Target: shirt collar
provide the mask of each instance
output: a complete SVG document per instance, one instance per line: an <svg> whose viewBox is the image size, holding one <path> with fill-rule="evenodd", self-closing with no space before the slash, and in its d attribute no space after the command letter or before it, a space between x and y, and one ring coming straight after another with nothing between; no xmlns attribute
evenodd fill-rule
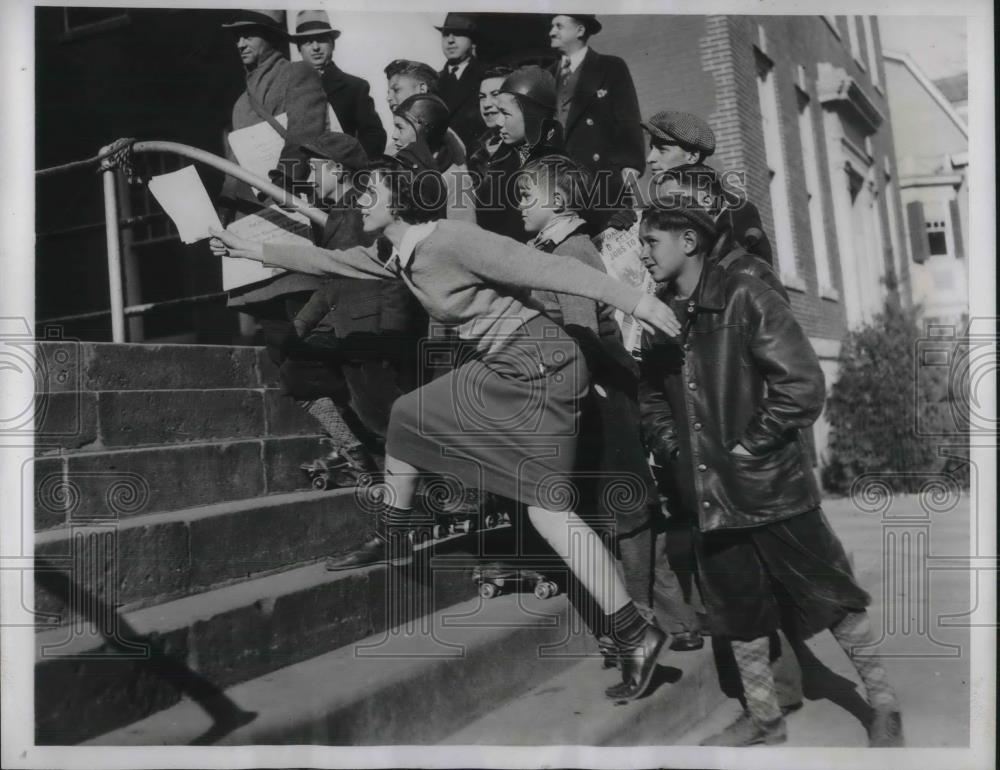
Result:
<svg viewBox="0 0 1000 770"><path fill-rule="evenodd" d="M466 67L468 66L470 59L466 58L459 64L455 68L453 72L455 78L460 79ZM451 66L449 63L448 67L450 70Z"/></svg>
<svg viewBox="0 0 1000 770"><path fill-rule="evenodd" d="M401 268L407 268L411 261L416 247L433 232L437 224L437 220L410 226L404 234L399 245L398 249L394 250L393 256L398 262Z"/></svg>
<svg viewBox="0 0 1000 770"><path fill-rule="evenodd" d="M531 243L534 244L539 244L545 241L550 241L556 245L560 244L571 234L583 224L583 219L574 213L554 217L552 220L541 229Z"/></svg>
<svg viewBox="0 0 1000 770"><path fill-rule="evenodd" d="M575 72L579 67L587 53L589 49L588 45L569 55L564 57L569 60L571 72Z"/></svg>

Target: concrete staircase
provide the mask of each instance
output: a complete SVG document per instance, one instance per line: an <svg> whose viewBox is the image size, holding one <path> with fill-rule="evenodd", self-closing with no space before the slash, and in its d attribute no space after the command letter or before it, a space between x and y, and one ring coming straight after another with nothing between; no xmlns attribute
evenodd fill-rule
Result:
<svg viewBox="0 0 1000 770"><path fill-rule="evenodd" d="M278 393L273 367L260 349L172 345L40 343L35 489L37 653L35 669L36 741L40 744L318 743L334 745L551 742L614 743L644 720L683 710L686 717L665 720L664 741L710 709L723 697L712 685L710 652L663 656L660 688L638 703L616 708L601 695L617 673L602 670L596 649L562 595L544 602L527 593L480 599L469 575L482 554L507 554L515 547L510 527L439 541L421 553L422 570L411 572L374 567L343 573L326 573L318 559L357 546L365 532L353 491L315 492L297 466L317 453L317 437L307 416Z"/></svg>

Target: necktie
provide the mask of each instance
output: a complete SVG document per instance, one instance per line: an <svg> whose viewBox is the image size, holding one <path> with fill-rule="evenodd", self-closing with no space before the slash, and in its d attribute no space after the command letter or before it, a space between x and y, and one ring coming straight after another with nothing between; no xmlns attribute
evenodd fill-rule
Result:
<svg viewBox="0 0 1000 770"><path fill-rule="evenodd" d="M561 64L560 71L560 80L564 80L570 75L570 71L571 63L569 57L563 57Z"/></svg>
<svg viewBox="0 0 1000 770"><path fill-rule="evenodd" d="M460 65L456 64L448 65L449 69L449 73L451 77L457 80L458 76L458 70Z"/></svg>

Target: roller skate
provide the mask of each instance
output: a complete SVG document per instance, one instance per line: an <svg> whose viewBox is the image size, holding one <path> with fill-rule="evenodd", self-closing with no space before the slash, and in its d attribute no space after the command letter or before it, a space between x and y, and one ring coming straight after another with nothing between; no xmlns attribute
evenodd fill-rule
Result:
<svg viewBox="0 0 1000 770"><path fill-rule="evenodd" d="M301 464L300 468L308 475L311 487L317 490L323 490L358 487L361 477L367 474L377 474L379 470L374 458L359 444L338 450L329 438L320 440L321 445L328 447L327 453L314 460Z"/></svg>
<svg viewBox="0 0 1000 770"><path fill-rule="evenodd" d="M534 569L495 564L474 567L471 579L477 584L479 595L485 599L491 599L504 593L512 593L527 589L532 591L538 599L548 599L560 593L560 587L546 575Z"/></svg>

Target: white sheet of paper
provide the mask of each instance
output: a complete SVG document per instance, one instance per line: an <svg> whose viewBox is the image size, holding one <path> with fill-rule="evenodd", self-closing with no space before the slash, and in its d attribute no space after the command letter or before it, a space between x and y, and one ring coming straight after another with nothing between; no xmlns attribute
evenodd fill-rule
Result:
<svg viewBox="0 0 1000 770"><path fill-rule="evenodd" d="M285 140L266 120L257 124L233 131L228 136L228 142L239 165L250 172L267 179L269 171L277 166ZM286 127L288 120L286 112L275 116L278 123Z"/></svg>
<svg viewBox="0 0 1000 770"><path fill-rule="evenodd" d="M608 229L595 236L594 242L610 275L625 283L651 293L655 287L655 283L640 261L641 245L638 238L639 224L637 221L629 230ZM622 330L624 344L627 350L633 351L639 348L641 344L642 327L634 318L617 309L614 315Z"/></svg>
<svg viewBox="0 0 1000 770"><path fill-rule="evenodd" d="M228 231L243 238L260 243L273 242L312 244L310 222L308 218L297 212L286 212L275 204L258 212L238 219L228 226ZM227 291L261 281L286 271L279 268L267 267L255 260L227 258L223 260L223 289Z"/></svg>
<svg viewBox="0 0 1000 770"><path fill-rule="evenodd" d="M198 172L193 165L188 165L177 171L153 177L149 182L149 190L176 226L182 241L188 245L210 237L209 228L221 229L221 223Z"/></svg>

